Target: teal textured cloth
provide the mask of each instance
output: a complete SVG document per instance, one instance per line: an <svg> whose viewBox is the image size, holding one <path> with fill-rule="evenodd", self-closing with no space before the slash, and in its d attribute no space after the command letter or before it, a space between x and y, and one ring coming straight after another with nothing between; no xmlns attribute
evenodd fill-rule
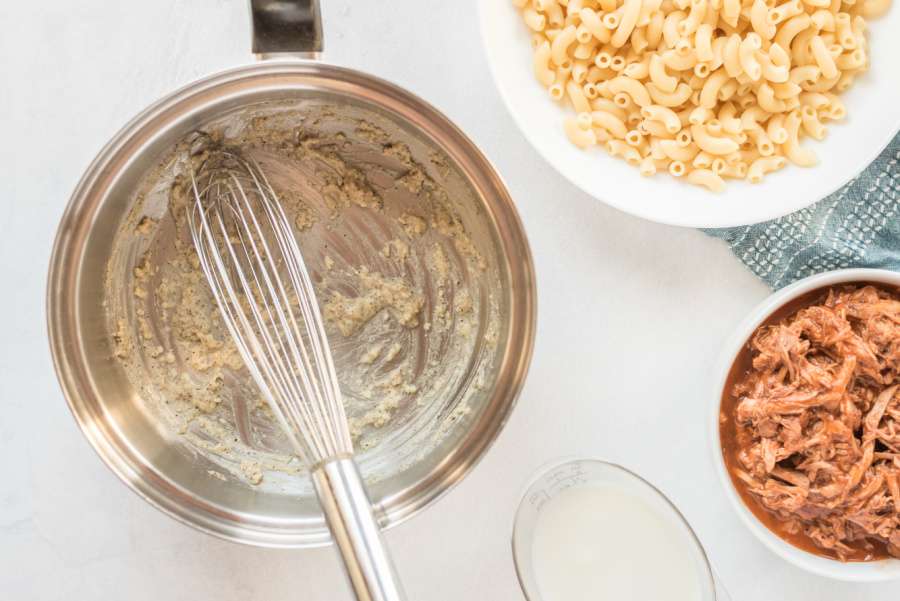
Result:
<svg viewBox="0 0 900 601"><path fill-rule="evenodd" d="M900 271L900 133L868 168L837 192L807 208L774 220L749 226L703 230L708 234L726 241L736 256L751 270L773 288L777 289L815 273L849 267L874 267Z"/></svg>

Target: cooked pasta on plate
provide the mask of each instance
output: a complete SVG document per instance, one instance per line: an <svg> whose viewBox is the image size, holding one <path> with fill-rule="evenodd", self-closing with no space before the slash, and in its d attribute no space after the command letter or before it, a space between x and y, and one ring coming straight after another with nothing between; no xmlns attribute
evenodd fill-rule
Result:
<svg viewBox="0 0 900 601"><path fill-rule="evenodd" d="M817 156L804 139L822 140L827 132L826 123L844 119L848 112L839 96L870 63L866 21L887 11L891 0L686 0L512 0L532 36L534 76L562 108L573 110L562 125L568 138L579 148L600 147L649 176L662 171L717 192L724 190L726 178L761 182L766 174L792 164L807 167L817 164Z"/></svg>

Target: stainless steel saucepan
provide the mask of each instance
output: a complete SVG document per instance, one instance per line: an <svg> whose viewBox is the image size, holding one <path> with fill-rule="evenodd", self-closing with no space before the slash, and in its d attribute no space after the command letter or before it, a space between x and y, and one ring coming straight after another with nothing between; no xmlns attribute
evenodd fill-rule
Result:
<svg viewBox="0 0 900 601"><path fill-rule="evenodd" d="M506 422L522 384L531 357L535 316L534 274L529 249L511 198L497 173L475 145L444 116L414 95L376 77L311 60L277 58L234 68L196 81L153 104L121 129L92 162L72 195L58 231L50 267L47 296L50 343L59 380L77 422L104 462L132 489L157 508L195 528L233 541L275 547L300 547L327 544L330 537L305 474L296 475L305 484L296 488L249 484L239 478L212 477L209 463L188 450L177 434L164 430L147 407L148 383L127 373L115 357L109 322L111 291L127 285L128 267L111 260L117 248L128 248L131 239L122 240L122 225L143 198L139 187L181 140L210 123L231 115L277 104L289 105L301 113L308 106L337 117L346 113L370 115L404 138L422 162L439 157L440 176L460 208L461 221L485 260L486 270L472 276L495 308L495 326L488 346L479 338L475 347L486 360L460 366L438 409L423 418L409 417L401 434L362 452L360 461L381 526L387 529L420 511L461 480L485 452ZM317 5L310 1L279 2L253 1L254 53L267 56L286 52L314 54L322 49ZM424 431L440 433L423 440Z"/></svg>

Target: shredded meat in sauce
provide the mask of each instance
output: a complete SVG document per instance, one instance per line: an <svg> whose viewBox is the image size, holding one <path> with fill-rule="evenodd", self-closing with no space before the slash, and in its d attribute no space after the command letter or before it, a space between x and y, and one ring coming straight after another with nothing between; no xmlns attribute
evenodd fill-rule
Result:
<svg viewBox="0 0 900 601"><path fill-rule="evenodd" d="M781 522L785 533L804 536L827 554L843 561L891 556L900 557L900 296L872 286L835 288L820 296L818 303L801 309L780 322L759 328L750 342L752 367L738 379L733 391L736 458L731 471L753 499Z"/></svg>

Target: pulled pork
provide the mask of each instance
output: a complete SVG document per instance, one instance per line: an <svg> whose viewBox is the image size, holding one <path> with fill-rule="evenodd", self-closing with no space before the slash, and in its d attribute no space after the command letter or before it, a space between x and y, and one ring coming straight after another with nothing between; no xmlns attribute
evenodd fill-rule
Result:
<svg viewBox="0 0 900 601"><path fill-rule="evenodd" d="M733 473L759 505L780 520L786 533L805 536L827 555L842 559L872 559L889 555L900 558L900 301L898 296L871 286L830 289L817 305L804 307L779 323L759 328L751 341L752 368L739 379L734 389L737 451Z"/></svg>

